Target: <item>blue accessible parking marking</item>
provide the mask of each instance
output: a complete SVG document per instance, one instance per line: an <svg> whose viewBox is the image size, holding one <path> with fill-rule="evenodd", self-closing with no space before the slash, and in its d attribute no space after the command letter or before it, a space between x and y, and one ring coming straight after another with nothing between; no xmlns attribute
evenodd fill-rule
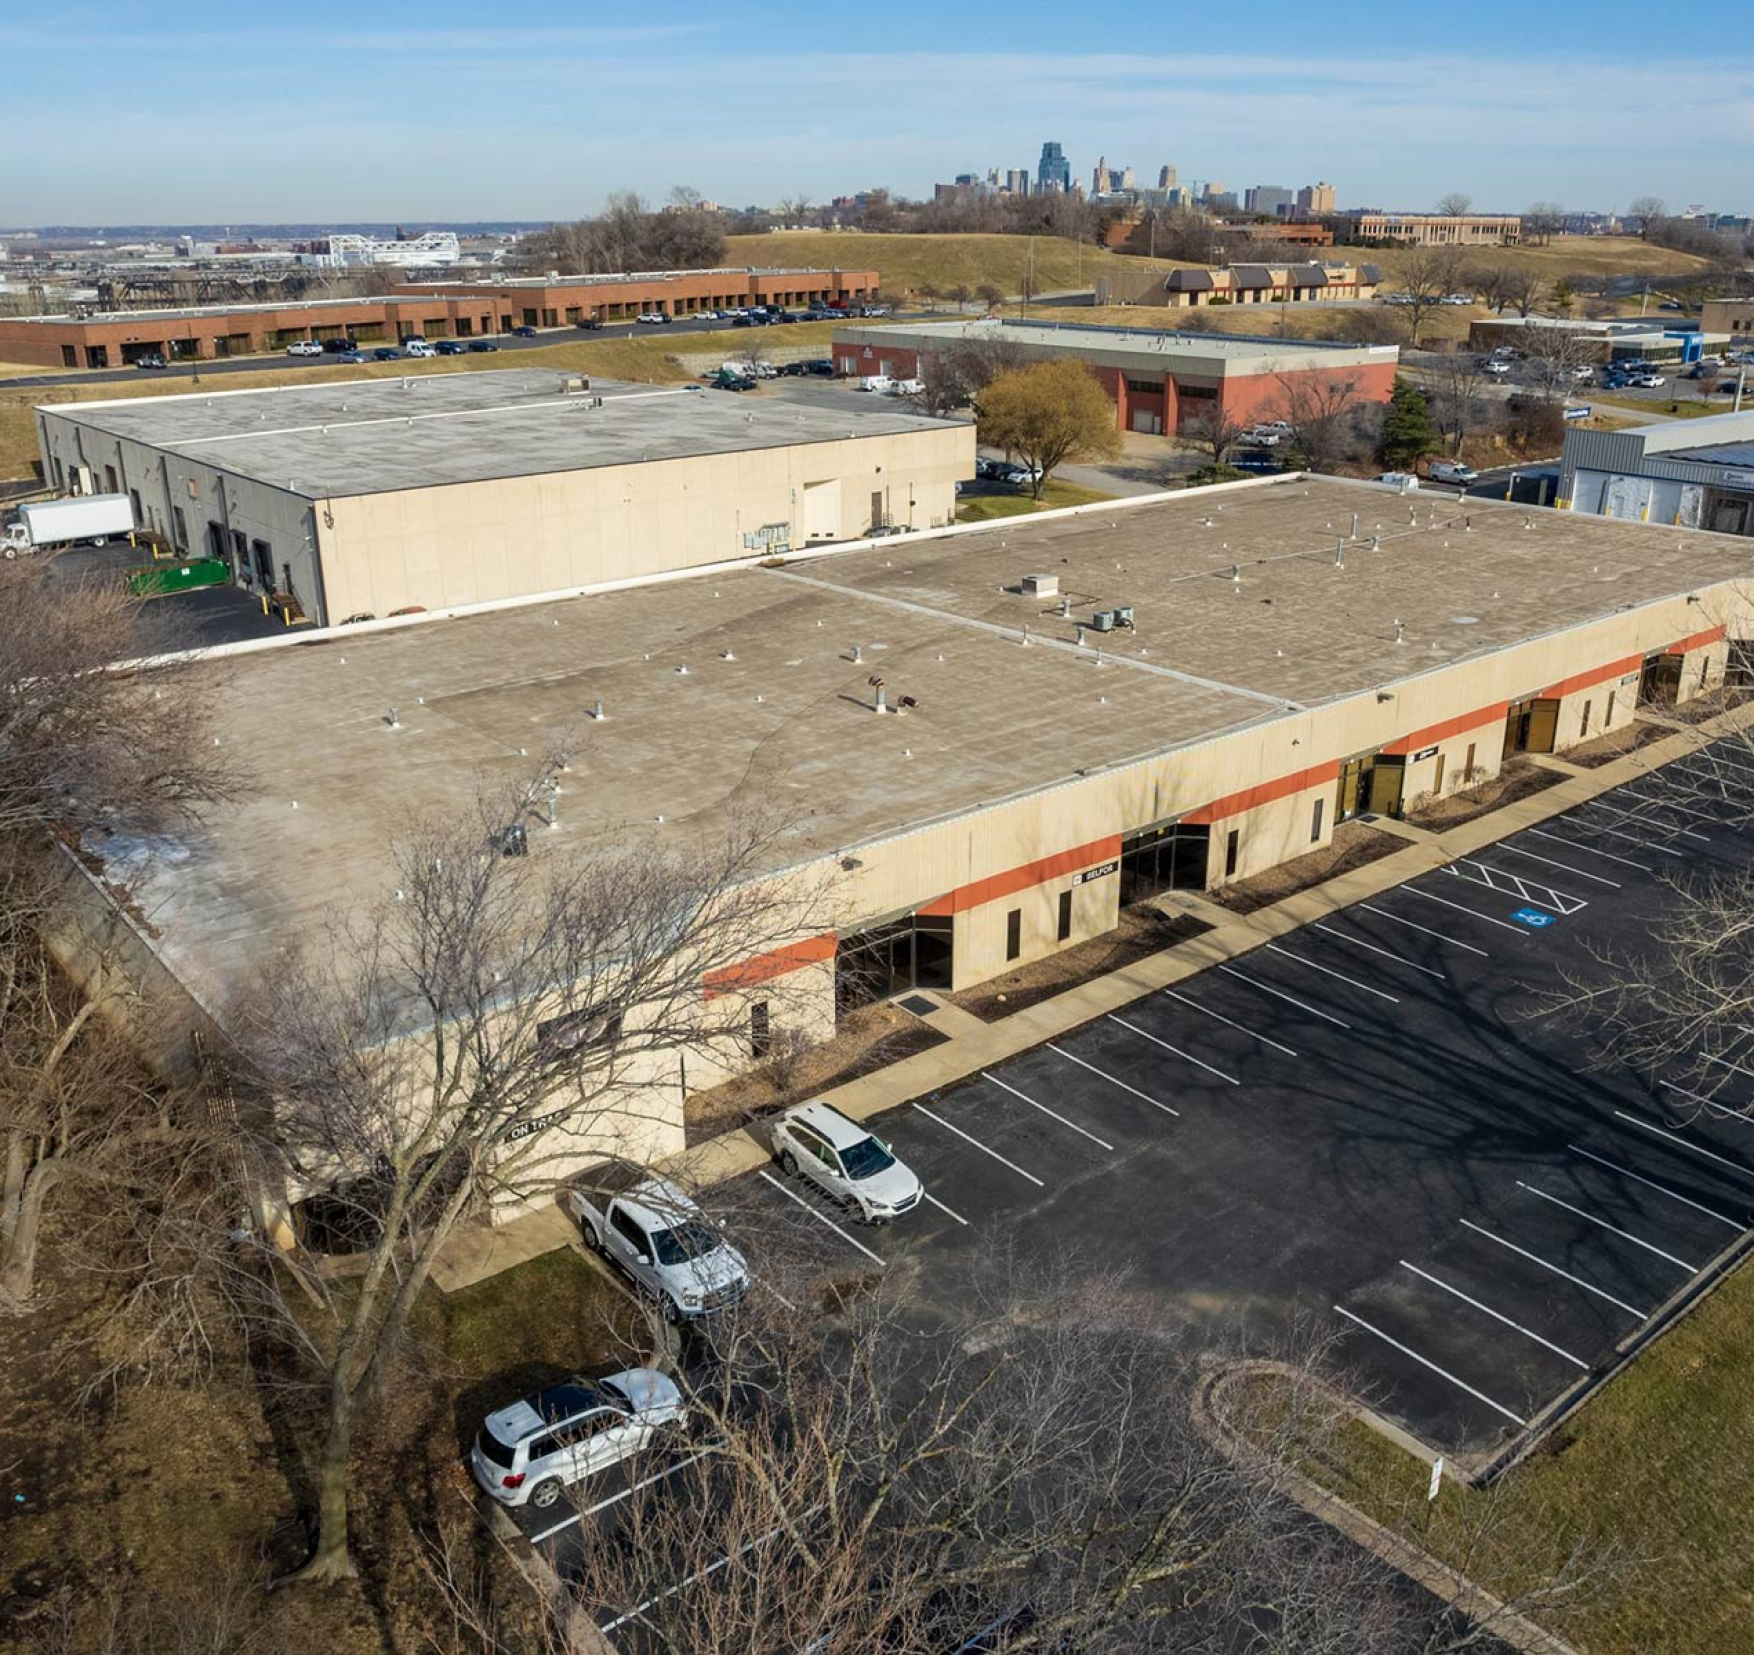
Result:
<svg viewBox="0 0 1754 1655"><path fill-rule="evenodd" d="M1512 918L1533 929L1541 929L1555 923L1557 916L1532 907L1525 907L1512 911Z"/></svg>

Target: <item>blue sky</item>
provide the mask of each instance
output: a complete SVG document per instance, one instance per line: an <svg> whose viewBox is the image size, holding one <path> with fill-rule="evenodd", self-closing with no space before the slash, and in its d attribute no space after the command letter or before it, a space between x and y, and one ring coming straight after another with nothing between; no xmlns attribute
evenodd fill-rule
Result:
<svg viewBox="0 0 1754 1655"><path fill-rule="evenodd" d="M903 0L868 8L869 22L812 26L800 19L858 16L860 7L673 4L619 12L598 26L579 10L521 27L515 11L456 3L136 6L93 1L70 23L0 7L0 54L8 111L0 158L0 223L545 218L590 213L617 187L660 197L679 181L731 205L803 193L814 199L881 183L912 195L961 170L1035 165L1042 139L1058 138L1085 181L1099 153L1153 181L1160 164L1232 186L1333 180L1343 204L1422 208L1450 189L1469 192L1480 209L1519 210L1538 198L1611 210L1642 194L1736 210L1754 209L1754 74L1698 50L1721 33L1725 13L1698 0L1671 0L1658 16L1628 0L1392 6L1378 0L1328 10L1297 0L1257 0L1251 8L1115 4L1092 14L1062 3L950 8Z"/></svg>

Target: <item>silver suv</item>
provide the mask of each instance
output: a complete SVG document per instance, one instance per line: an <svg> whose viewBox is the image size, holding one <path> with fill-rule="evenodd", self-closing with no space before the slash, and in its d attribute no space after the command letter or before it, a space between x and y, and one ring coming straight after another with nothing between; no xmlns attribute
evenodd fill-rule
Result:
<svg viewBox="0 0 1754 1655"><path fill-rule="evenodd" d="M773 1149L787 1175L806 1177L838 1200L856 1209L867 1224L883 1224L919 1205L924 1195L922 1183L883 1140L823 1102L813 1101L783 1112L772 1128Z"/></svg>
<svg viewBox="0 0 1754 1655"><path fill-rule="evenodd" d="M478 1432L471 1453L471 1470L489 1497L509 1506L532 1505L543 1510L553 1505L569 1485L633 1456L663 1434L680 1431L688 1419L678 1388L667 1376L649 1368L634 1368L595 1382L577 1376L489 1415Z"/></svg>

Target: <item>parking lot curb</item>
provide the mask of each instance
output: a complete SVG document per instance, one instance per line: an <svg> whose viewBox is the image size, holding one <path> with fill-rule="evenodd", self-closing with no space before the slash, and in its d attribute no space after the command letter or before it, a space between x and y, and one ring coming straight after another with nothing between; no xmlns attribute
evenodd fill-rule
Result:
<svg viewBox="0 0 1754 1655"><path fill-rule="evenodd" d="M1273 1463L1279 1489L1299 1507L1465 1615L1523 1655L1581 1655L1575 1647L1536 1624L1493 1593L1327 1489L1306 1474L1279 1463ZM1264 1359L1209 1362L1189 1406L1196 1428L1217 1450L1233 1461L1263 1463L1267 1457L1227 1425L1220 1399L1226 1387L1248 1377L1289 1375L1294 1371L1283 1363ZM1333 1399L1355 1414L1360 1412L1352 1399L1330 1390Z"/></svg>

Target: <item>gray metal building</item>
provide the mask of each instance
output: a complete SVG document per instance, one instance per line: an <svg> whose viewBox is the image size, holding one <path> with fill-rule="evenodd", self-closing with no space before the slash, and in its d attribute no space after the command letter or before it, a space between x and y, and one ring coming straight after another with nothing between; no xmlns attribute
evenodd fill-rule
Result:
<svg viewBox="0 0 1754 1655"><path fill-rule="evenodd" d="M1558 504L1565 509L1624 520L1656 523L1754 537L1754 410L1696 419L1681 419L1618 431L1571 430L1567 433L1562 454Z"/></svg>

